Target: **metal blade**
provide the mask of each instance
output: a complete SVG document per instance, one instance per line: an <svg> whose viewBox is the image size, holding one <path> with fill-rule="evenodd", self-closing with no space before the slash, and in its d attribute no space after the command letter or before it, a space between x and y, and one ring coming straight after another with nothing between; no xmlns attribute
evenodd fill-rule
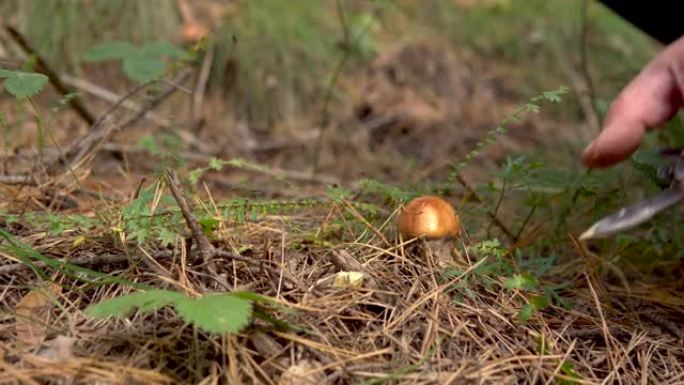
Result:
<svg viewBox="0 0 684 385"><path fill-rule="evenodd" d="M684 200L684 187L678 183L659 194L631 206L624 208L613 214L604 218L597 222L580 236L580 240L605 237L633 228L650 220L656 215L666 209Z"/></svg>

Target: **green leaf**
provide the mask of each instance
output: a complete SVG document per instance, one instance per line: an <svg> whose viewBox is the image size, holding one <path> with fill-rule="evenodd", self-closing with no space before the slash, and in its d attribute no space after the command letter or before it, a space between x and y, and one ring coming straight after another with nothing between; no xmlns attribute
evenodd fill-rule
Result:
<svg viewBox="0 0 684 385"><path fill-rule="evenodd" d="M537 310L545 308L549 305L550 301L548 297L544 296L533 296L528 299L529 304L535 307Z"/></svg>
<svg viewBox="0 0 684 385"><path fill-rule="evenodd" d="M539 286L538 280L533 277L529 276L525 274L517 274L509 278L508 277L504 283L504 287L509 290L531 290Z"/></svg>
<svg viewBox="0 0 684 385"><path fill-rule="evenodd" d="M166 246L173 245L175 242L178 234L165 227L160 227L158 237L162 245L162 246Z"/></svg>
<svg viewBox="0 0 684 385"><path fill-rule="evenodd" d="M201 219L199 222L202 228L203 233L207 236L212 236L213 234L217 229L220 222L218 219L210 217L206 217L208 218Z"/></svg>
<svg viewBox="0 0 684 385"><path fill-rule="evenodd" d="M221 170L223 166L223 162L221 159L214 157L212 157L209 163L209 167L212 169L217 170Z"/></svg>
<svg viewBox="0 0 684 385"><path fill-rule="evenodd" d="M126 75L137 82L143 83L157 79L164 73L166 67L164 61L158 57L138 53L136 54L125 57L123 63L123 70Z"/></svg>
<svg viewBox="0 0 684 385"><path fill-rule="evenodd" d="M188 178L192 185L193 184L197 184L199 180L206 171L206 169L204 168L198 168L193 170L189 173Z"/></svg>
<svg viewBox="0 0 684 385"><path fill-rule="evenodd" d="M242 330L249 322L252 312L252 302L244 298L231 294L210 294L196 299L184 298L176 303L176 309L179 314L185 321L194 325L199 328L212 333L236 333Z"/></svg>
<svg viewBox="0 0 684 385"><path fill-rule="evenodd" d="M664 164L664 159L656 151L647 149L641 149L632 156L630 160L632 167L637 171L641 173L644 177L655 185L661 188L667 188L669 185L668 181L662 180L658 175L657 169Z"/></svg>
<svg viewBox="0 0 684 385"><path fill-rule="evenodd" d="M270 297L249 291L239 291L230 293L235 296L252 302L259 303L266 303L276 305L280 304L276 300Z"/></svg>
<svg viewBox="0 0 684 385"><path fill-rule="evenodd" d="M573 385L581 383L581 381L579 381L581 378L574 369L574 365L568 361L563 361L560 367L561 373L568 377L570 377L573 379L557 379L557 383L560 385ZM577 378L577 381L573 380Z"/></svg>
<svg viewBox="0 0 684 385"><path fill-rule="evenodd" d="M137 308L142 312L148 312L156 310L167 305L172 304L183 299L183 295L176 292L165 290L150 290L130 294L107 300L98 303L90 306L86 310L86 314L92 317L101 318L112 317L125 317Z"/></svg>
<svg viewBox="0 0 684 385"><path fill-rule="evenodd" d="M124 58L135 54L138 50L138 48L131 44L126 42L116 41L112 41L99 44L91 48L84 56L84 60L89 61L99 61L123 59Z"/></svg>
<svg viewBox="0 0 684 385"><path fill-rule="evenodd" d="M140 49L144 55L155 57L160 57L165 56L170 58L181 59L185 59L189 57L188 53L184 50L177 47L167 42L157 42L146 45Z"/></svg>
<svg viewBox="0 0 684 385"><path fill-rule="evenodd" d="M184 59L189 58L189 54L185 51L170 44L164 42L154 43L139 47L127 42L119 42L115 41L97 45L90 50L83 58L88 61L119 60L123 60L123 72L130 78L135 81L142 83L157 79L163 74L166 68L166 64L162 58Z"/></svg>
<svg viewBox="0 0 684 385"><path fill-rule="evenodd" d="M533 316L536 311L535 307L530 304L526 304L528 305L523 306L518 314L518 321L521 323L527 323L532 316Z"/></svg>
<svg viewBox="0 0 684 385"><path fill-rule="evenodd" d="M5 77L4 86L6 91L18 99L23 99L34 96L44 88L48 81L48 77L42 74L16 71L8 71L4 70L0 75L0 77Z"/></svg>

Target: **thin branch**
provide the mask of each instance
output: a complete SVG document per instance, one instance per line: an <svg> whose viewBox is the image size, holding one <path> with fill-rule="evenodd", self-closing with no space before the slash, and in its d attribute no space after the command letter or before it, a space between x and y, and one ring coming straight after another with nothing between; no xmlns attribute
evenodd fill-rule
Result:
<svg viewBox="0 0 684 385"><path fill-rule="evenodd" d="M191 114L193 122L198 120L202 114L204 98L211 69L214 60L215 48L214 44L209 44L201 65L200 71L196 85L193 94L191 109Z"/></svg>
<svg viewBox="0 0 684 385"><path fill-rule="evenodd" d="M118 254L98 254L88 253L88 254L69 259L67 262L74 265L94 267L99 266L126 262L130 262L146 258L143 256L132 256L124 253ZM266 270L277 276L281 273L275 262L266 260L258 260L222 250L217 250L216 255L218 257L246 263L255 267ZM15 273L21 271L30 269L32 266L22 263L11 263L0 266L0 276ZM154 259L169 259L174 257L176 253L170 250L161 250L150 254ZM45 262L37 261L32 264L38 268L46 267ZM298 283L289 274L285 274L285 278L295 283ZM190 257L201 257L195 250Z"/></svg>
<svg viewBox="0 0 684 385"><path fill-rule="evenodd" d="M99 141L103 140L112 129L112 123L108 121L109 116L113 113L130 98L137 93L149 86L152 82L142 84L138 85L121 98L118 102L113 105L103 114L95 122L88 133L78 139L66 150L63 158L58 157L48 168L48 172L56 172L57 167L66 163L75 164L87 154L88 152L96 147Z"/></svg>
<svg viewBox="0 0 684 385"><path fill-rule="evenodd" d="M94 124L90 132L75 142L66 152L65 156L66 160L70 162L72 168L76 168L85 161L90 156L94 154L99 147L106 142L113 132L129 127L136 123L145 116L147 112L155 108L170 96L178 88L173 86L169 86L148 103L129 119L119 124L115 124L109 121L108 117L131 97L155 82L151 81L137 86L106 111ZM177 76L173 83L183 83L189 76L191 71L187 68ZM58 160L51 165L49 169L54 172L56 166L62 163Z"/></svg>
<svg viewBox="0 0 684 385"><path fill-rule="evenodd" d="M589 67L588 58L588 35L589 25L588 20L589 4L589 0L583 0L580 13L580 32L579 41L580 47L579 51L580 55L580 72L582 75L586 88L588 100L588 104L592 113L590 118L593 120L593 124L597 132L600 128L600 114L596 105L596 95Z"/></svg>
<svg viewBox="0 0 684 385"><path fill-rule="evenodd" d="M100 86L83 79L68 75L62 75L61 79L63 82L99 98L112 103L118 103L122 98L122 96ZM145 115L144 118L160 126L169 126L170 123L164 118L149 110ZM134 111L138 111L142 109L142 107L136 103L126 98L119 106Z"/></svg>
<svg viewBox="0 0 684 385"><path fill-rule="evenodd" d="M178 204L180 209L193 236L198 245L201 254L205 262L210 263L213 256L216 255L216 250L202 231L201 227L192 213L192 208L187 201L182 189L179 179L175 171L171 170L167 170L169 186L174 197Z"/></svg>
<svg viewBox="0 0 684 385"><path fill-rule="evenodd" d="M175 128L169 120L151 111L147 110L144 115L143 118L155 124L161 128L170 130L184 142L193 147L204 152L209 152L207 145L203 143L188 131ZM112 103L116 103L123 98L114 92L82 79L63 74L62 80L66 83L97 97ZM126 99L120 106L135 112L139 112L146 109L136 102Z"/></svg>
<svg viewBox="0 0 684 385"><path fill-rule="evenodd" d="M66 98L69 105L79 116L83 120L90 125L94 124L96 120L94 116L85 106L77 95L67 86L61 81L59 75L49 66L47 62L28 42L20 32L11 25L7 25L5 28L9 35L24 51L27 55L35 57L38 71L44 74L48 77L50 83L62 96Z"/></svg>
<svg viewBox="0 0 684 385"><path fill-rule="evenodd" d="M341 26L343 33L343 54L334 70L324 96L320 119L318 136L315 145L312 165L313 163L312 173L314 177L317 174L320 160L320 154L322 147L324 137L325 129L329 123L329 106L332 100L333 92L344 67L350 55L350 47L351 45L348 27L343 5L340 0L336 0L336 10Z"/></svg>
<svg viewBox="0 0 684 385"><path fill-rule="evenodd" d="M0 184L13 185L27 185L34 186L39 184L37 180L33 176L29 175L20 174L18 175L0 175Z"/></svg>

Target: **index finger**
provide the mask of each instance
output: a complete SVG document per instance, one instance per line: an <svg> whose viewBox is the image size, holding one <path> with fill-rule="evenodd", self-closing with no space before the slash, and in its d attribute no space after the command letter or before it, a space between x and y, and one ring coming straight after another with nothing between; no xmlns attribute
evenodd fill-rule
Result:
<svg viewBox="0 0 684 385"><path fill-rule="evenodd" d="M619 95L610 108L604 122L603 130L599 135L587 148L582 156L583 163L589 167L607 167L623 160L630 156L639 146L647 130L661 126L673 117L682 106L682 92L684 88L684 37L669 47L653 60Z"/></svg>

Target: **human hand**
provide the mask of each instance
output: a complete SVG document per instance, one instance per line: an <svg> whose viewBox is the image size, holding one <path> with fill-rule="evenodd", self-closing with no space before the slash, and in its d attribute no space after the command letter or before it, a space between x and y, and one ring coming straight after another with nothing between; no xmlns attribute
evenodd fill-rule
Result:
<svg viewBox="0 0 684 385"><path fill-rule="evenodd" d="M585 150L582 156L583 163L590 168L600 168L610 166L627 158L637 150L647 130L661 126L671 119L684 105L684 36L668 46L645 67L622 91L611 105L604 121L602 132Z"/></svg>

